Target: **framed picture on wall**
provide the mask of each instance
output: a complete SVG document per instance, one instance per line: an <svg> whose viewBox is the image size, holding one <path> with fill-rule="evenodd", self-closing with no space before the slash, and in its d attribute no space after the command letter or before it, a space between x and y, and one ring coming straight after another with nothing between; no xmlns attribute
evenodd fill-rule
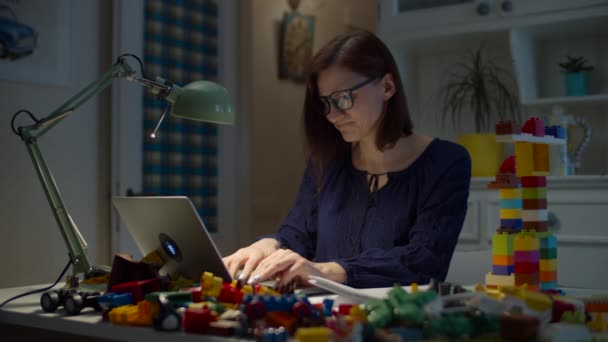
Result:
<svg viewBox="0 0 608 342"><path fill-rule="evenodd" d="M67 85L70 78L70 59L71 51L70 36L71 0L0 0L0 80L4 80L46 85Z"/></svg>
<svg viewBox="0 0 608 342"><path fill-rule="evenodd" d="M289 13L285 13L281 25L279 51L279 78L284 79L290 79L297 82L301 82L305 81L308 64L312 57L314 29L314 17L300 14L294 11Z"/></svg>

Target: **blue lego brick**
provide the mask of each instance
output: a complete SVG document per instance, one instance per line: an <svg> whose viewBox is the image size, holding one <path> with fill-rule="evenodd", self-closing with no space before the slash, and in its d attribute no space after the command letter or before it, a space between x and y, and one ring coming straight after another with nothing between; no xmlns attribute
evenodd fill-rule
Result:
<svg viewBox="0 0 608 342"><path fill-rule="evenodd" d="M505 266L497 265L493 265L493 275L509 275L513 273L514 267L513 265Z"/></svg>
<svg viewBox="0 0 608 342"><path fill-rule="evenodd" d="M540 282L540 289L543 290L548 290L557 289L558 287L556 280L555 282Z"/></svg>
<svg viewBox="0 0 608 342"><path fill-rule="evenodd" d="M334 300L329 298L327 298L323 300L323 313L325 317L331 317L332 315L332 309L334 302Z"/></svg>
<svg viewBox="0 0 608 342"><path fill-rule="evenodd" d="M521 229L523 225L523 220L521 219L501 219L500 222L500 227L506 228Z"/></svg>
<svg viewBox="0 0 608 342"><path fill-rule="evenodd" d="M553 235L548 237L540 239L540 247L543 248L548 249L552 249L557 248L557 238Z"/></svg>
<svg viewBox="0 0 608 342"><path fill-rule="evenodd" d="M102 308L106 309L110 309L121 306L131 304L134 302L133 298L133 294L129 293L114 293L110 292L100 296L97 299L98 303Z"/></svg>
<svg viewBox="0 0 608 342"><path fill-rule="evenodd" d="M566 128L559 126L558 125L556 132L557 133L556 138L562 139L566 139L567 133L567 132Z"/></svg>
<svg viewBox="0 0 608 342"><path fill-rule="evenodd" d="M522 209L522 203L523 203L521 198L517 199L501 199L500 202L500 208L503 209Z"/></svg>

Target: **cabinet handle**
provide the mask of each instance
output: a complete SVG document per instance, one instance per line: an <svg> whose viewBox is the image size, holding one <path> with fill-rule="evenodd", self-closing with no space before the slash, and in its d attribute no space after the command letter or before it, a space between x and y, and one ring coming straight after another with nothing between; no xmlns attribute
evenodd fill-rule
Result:
<svg viewBox="0 0 608 342"><path fill-rule="evenodd" d="M513 2L510 0L506 0L502 2L501 7L503 11L504 12L509 13L513 11Z"/></svg>
<svg viewBox="0 0 608 342"><path fill-rule="evenodd" d="M482 16L488 15L490 12L490 7L488 3L484 1L484 2L479 3L476 10L477 10L477 13Z"/></svg>
<svg viewBox="0 0 608 342"><path fill-rule="evenodd" d="M548 227L551 231L555 232L560 230L560 224L559 220L556 215L553 212L549 211L548 214L547 223Z"/></svg>

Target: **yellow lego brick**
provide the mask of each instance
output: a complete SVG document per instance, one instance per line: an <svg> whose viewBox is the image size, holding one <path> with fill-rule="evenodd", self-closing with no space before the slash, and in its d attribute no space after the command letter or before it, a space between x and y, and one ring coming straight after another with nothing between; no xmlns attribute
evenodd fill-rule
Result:
<svg viewBox="0 0 608 342"><path fill-rule="evenodd" d="M516 142L515 145L516 175L519 177L530 176L534 170L534 152L533 143L525 142Z"/></svg>
<svg viewBox="0 0 608 342"><path fill-rule="evenodd" d="M522 218L522 210L520 209L500 209L499 215L500 219L517 219Z"/></svg>
<svg viewBox="0 0 608 342"><path fill-rule="evenodd" d="M325 327L302 327L298 328L295 334L296 341L301 342L312 342L325 341L329 341L333 340L332 336L332 332L329 328Z"/></svg>
<svg viewBox="0 0 608 342"><path fill-rule="evenodd" d="M540 271L552 271L557 270L557 260L555 259L551 259L547 260L541 259L539 264L540 268Z"/></svg>
<svg viewBox="0 0 608 342"><path fill-rule="evenodd" d="M215 297L219 297L222 287L223 282L222 278L218 277L213 277L212 284L211 288L209 289L205 292L201 291L201 294Z"/></svg>
<svg viewBox="0 0 608 342"><path fill-rule="evenodd" d="M514 235L505 233L495 233L492 238L492 255L499 255L508 256L513 255L514 247Z"/></svg>
<svg viewBox="0 0 608 342"><path fill-rule="evenodd" d="M485 278L485 282L486 286L502 287L505 286L515 286L515 279L514 274L512 274L507 276L503 275L495 275L490 272L486 274Z"/></svg>
<svg viewBox="0 0 608 342"><path fill-rule="evenodd" d="M521 188L510 188L508 189L499 189L499 198L502 199L521 199L522 195Z"/></svg>
<svg viewBox="0 0 608 342"><path fill-rule="evenodd" d="M550 237L552 236L552 232L548 231L544 232L536 232L536 234L537 238L541 239L545 239Z"/></svg>
<svg viewBox="0 0 608 342"><path fill-rule="evenodd" d="M160 311L160 307L158 303L154 303L144 300L135 305L125 305L112 309L108 314L108 318L113 324L135 326L152 326L152 321L154 316L158 315Z"/></svg>
<svg viewBox="0 0 608 342"><path fill-rule="evenodd" d="M241 293L242 292L244 296L248 294L253 294L253 287L250 285L243 285L241 289Z"/></svg>
<svg viewBox="0 0 608 342"><path fill-rule="evenodd" d="M522 231L519 233L515 234L514 243L514 251L532 251L540 249L540 241L536 236L535 232L531 231Z"/></svg>
<svg viewBox="0 0 608 342"><path fill-rule="evenodd" d="M546 176L544 177L550 176L550 172L542 171L533 171L532 174L532 176Z"/></svg>
<svg viewBox="0 0 608 342"><path fill-rule="evenodd" d="M550 170L549 148L549 144L534 144L533 147L534 156L533 154L534 163L534 167L533 172L549 172Z"/></svg>
<svg viewBox="0 0 608 342"><path fill-rule="evenodd" d="M522 188L522 197L524 200L527 199L546 199L547 195L547 191L546 187L537 187L535 188Z"/></svg>

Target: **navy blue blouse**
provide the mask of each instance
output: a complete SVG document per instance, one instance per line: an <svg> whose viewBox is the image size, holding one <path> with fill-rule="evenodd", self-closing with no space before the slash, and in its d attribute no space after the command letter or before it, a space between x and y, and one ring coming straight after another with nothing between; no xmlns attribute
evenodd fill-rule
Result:
<svg viewBox="0 0 608 342"><path fill-rule="evenodd" d="M407 169L388 173L387 184L371 194L366 179L366 172L354 168L350 155L341 161L334 162L324 171L322 191L316 196L316 181L309 162L300 186L295 204L281 225L278 233L269 236L277 239L282 245L315 262L336 262L346 270L347 278L346 284L358 288L391 286L396 283L409 284L413 282L425 284L432 278L443 281L447 274L449 266L466 213L471 171L471 164L468 152L461 146L451 142L435 138L421 155Z"/></svg>

